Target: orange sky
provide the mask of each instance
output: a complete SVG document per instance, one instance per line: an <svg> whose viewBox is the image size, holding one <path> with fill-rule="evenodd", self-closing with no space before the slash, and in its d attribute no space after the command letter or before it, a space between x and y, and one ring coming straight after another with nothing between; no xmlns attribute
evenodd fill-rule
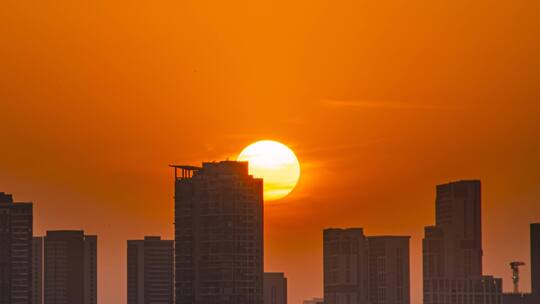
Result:
<svg viewBox="0 0 540 304"><path fill-rule="evenodd" d="M289 279L289 303L298 304L304 298L322 296L322 228L327 227L363 226L368 234L411 234L412 304L421 302L421 241L423 226L434 223L434 185L463 178L480 178L483 183L484 272L504 277L506 290L510 289L509 260L528 260L528 222L540 222L540 21L540 1L409 1L319 0L225 1L4 1L0 9L0 191L12 192L17 200L35 201L35 232L42 235L48 229L82 229L99 235L99 303L125 303L125 240L153 233L172 238L173 182L169 163L193 164L236 156L247 144L260 139L275 139L293 147L302 163L302 179L290 197L266 207L265 269L285 272ZM523 286L529 288L528 267L524 268Z"/></svg>

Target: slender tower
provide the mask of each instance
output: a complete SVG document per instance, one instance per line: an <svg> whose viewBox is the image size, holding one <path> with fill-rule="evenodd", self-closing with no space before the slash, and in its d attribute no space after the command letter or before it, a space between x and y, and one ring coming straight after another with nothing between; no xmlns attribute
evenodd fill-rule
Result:
<svg viewBox="0 0 540 304"><path fill-rule="evenodd" d="M531 250L531 283L532 297L540 303L540 223L535 223L530 225Z"/></svg>

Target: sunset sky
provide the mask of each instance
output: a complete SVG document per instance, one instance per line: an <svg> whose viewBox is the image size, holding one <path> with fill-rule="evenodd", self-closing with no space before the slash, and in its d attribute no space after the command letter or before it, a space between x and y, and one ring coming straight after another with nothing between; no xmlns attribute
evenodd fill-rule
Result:
<svg viewBox="0 0 540 304"><path fill-rule="evenodd" d="M482 179L483 199L484 273L504 277L504 290L511 290L509 261L514 260L529 262L529 222L540 222L540 1L323 0L223 1L4 1L0 9L0 191L12 193L17 201L34 201L35 235L54 229L82 229L99 237L99 303L126 303L126 240L155 234L173 238L173 173L168 164L191 164L236 157L248 144L265 138L279 141L293 148L301 164L302 175L296 189L286 198L265 205L265 270L285 272L289 283L289 303L298 304L305 298L322 296L322 229L326 227L363 227L368 235L388 234L411 235L412 304L421 302L421 241L424 226L434 224L435 184L461 179ZM529 289L529 266L525 266L522 287Z"/></svg>

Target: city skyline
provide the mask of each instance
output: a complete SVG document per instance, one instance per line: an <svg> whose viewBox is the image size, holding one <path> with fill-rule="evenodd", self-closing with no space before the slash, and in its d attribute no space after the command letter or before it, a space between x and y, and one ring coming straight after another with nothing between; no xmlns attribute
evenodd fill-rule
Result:
<svg viewBox="0 0 540 304"><path fill-rule="evenodd" d="M146 236L160 236L165 240L174 240L174 185L170 163L200 167L202 162L237 160L252 144L269 139L283 144L295 154L288 164L293 175L275 181L273 199L264 203L264 271L285 273L290 304L324 296L322 229L363 227L368 235L410 235L411 304L420 304L423 298L422 255L423 227L435 224L435 186L465 179L482 181L482 272L504 280L504 292L512 291L510 261L522 261L520 290L530 291L529 224L540 222L540 48L540 0L501 1L363 0L281 0L265 1L231 0L134 1L114 0L91 2L66 0L29 2L7 0L0 11L0 190L12 194L16 202L33 202L33 236L44 236L48 230L83 230L98 236L98 301L103 304L125 304L127 292L127 240L139 240Z"/></svg>
<svg viewBox="0 0 540 304"><path fill-rule="evenodd" d="M434 226L426 226L423 253L424 264L423 268L424 274L424 303L448 303L436 301L440 297L446 297L444 301L449 301L450 291L443 291L442 284L446 279L459 288L471 288L481 283L484 287L482 292L489 300L488 304L533 304L538 298L538 288L531 293L524 289L519 290L525 298L521 300L510 292L502 294L503 279L487 275L483 272L482 227L481 203L482 199L480 180L460 180L436 186L436 220ZM340 303L346 299L345 303L379 303L391 299L397 303L408 304L410 295L410 257L409 242L410 236L383 235L379 236L364 236L362 228L348 228L344 229L324 228L325 256L323 260L325 267L325 292L326 304ZM259 221L262 228L262 208L259 220L254 220L252 224L243 220L231 226L232 214L226 213L243 204L246 211L258 205L256 201L262 204L262 179L258 179L248 174L248 162L239 162L226 160L219 162L204 162L202 167L173 165L176 190L175 202L181 219L179 228L183 231L176 240L178 248L188 249L184 240L195 240L200 238L203 242L197 245L197 240L193 248L202 248L202 252L206 251L215 255L221 247L226 257L232 247L227 245L229 238L227 230L232 226L234 231L244 231ZM85 235L83 231L48 230L45 237L34 236L28 240L24 250L30 254L27 267L32 267L26 286L26 299L19 303L27 303L32 298L39 298L38 294L42 295L44 303L47 303L47 293L53 304L63 300L51 299L51 291L55 290L53 294L60 294L83 298L85 304L97 303L97 267L97 236ZM145 303L131 295L139 294L146 300L151 299L144 293L153 294L161 301L172 303L172 293L166 297L163 291L169 279L168 288L173 288L173 276L157 278L155 274L162 274L168 271L172 272L173 241L162 241L160 237L145 236L143 240L128 240L128 250L126 256L128 260L128 269L134 269L133 275L128 273L128 299L133 299L134 303ZM12 195L0 192L0 207L4 208L4 216L18 216L17 220L13 220L13 228L4 228L8 233L12 229L16 235L24 231L33 231L32 224L27 230L21 226L27 222L27 218L32 219L33 203L15 203ZM540 223L530 223L530 266L537 271L524 279L534 283L540 275L538 271L540 235ZM258 280L259 296L251 296L235 299L246 303L262 303L268 294L263 294L263 270L265 279L264 290L272 293L273 301L276 301L276 284L280 284L274 278L270 289L266 285L266 276L277 275L283 277L284 273L268 272L261 267L261 274ZM66 271L64 267L65 262L58 262L56 255L61 259L79 259L77 268L82 272L67 272L61 276L68 277L79 276L77 280L70 279L72 285L62 285L65 281L57 281L56 274L52 276L48 273L57 272L62 273ZM206 272L195 261L196 268L185 267L189 261L183 256L189 251L181 250L176 253L180 265L182 273L193 272L195 268L203 271L194 277L214 277L218 272ZM227 299L217 300L218 294L212 295L217 301L197 297L185 302L177 293L178 303L221 303ZM182 222L193 223L199 222L205 223L204 233L199 236L184 233L196 228L199 224L189 228ZM146 277L145 268L150 266L135 266L146 265L147 253L150 253L148 265L165 265L163 257L170 260L170 268L149 268L150 277ZM186 215L193 213L185 208L195 202L202 218L185 220ZM342 295L326 294L326 283L337 284L335 291L344 292ZM181 295L187 286L192 286L191 280L181 279L180 284L184 289L175 288ZM218 274L225 280L218 286L228 286L226 273L229 267L224 267ZM475 303L473 289L464 291L465 302L469 292L473 292L466 303ZM358 244L354 252L342 251L343 246L353 248L352 240ZM197 254L197 259L212 261L216 258L209 259L212 255ZM327 233L331 243L341 238L343 233L344 239L326 248ZM152 286L157 286L158 282L163 286L155 291L144 286L148 283ZM252 251L249 246L238 252L240 256ZM344 289L350 282L356 282L356 289ZM389 269L383 265L398 265L398 272ZM284 290L279 293L287 295L287 281L284 277ZM253 257L244 256L241 261L253 261ZM348 269L351 265L359 270L354 274ZM208 226L208 216L214 218L212 226ZM207 243L210 240L221 240L214 244ZM85 290L79 295L72 290ZM327 263L331 267L326 278ZM249 237L241 237L237 240L253 239ZM263 256L262 250L255 250L259 255ZM3 297L11 295L2 290ZM218 266L205 263L212 269ZM9 254L7 259L3 258L9 267ZM337 255L326 257L326 252ZM219 197L223 197L223 202L215 200ZM350 257L358 261L351 264ZM254 189L247 191L253 182ZM262 233L253 230L254 236ZM20 247L24 238L17 241ZM11 281L19 286L21 281ZM381 293L381 286L388 291ZM346 268L344 262L344 256L348 262ZM9 277L15 268L7 272ZM224 211L223 215L219 215L220 208ZM216 239L218 230L222 235ZM42 262L40 270L35 268ZM3 222L9 225L11 219ZM245 281L239 285L243 286L249 281ZM200 293L191 291L188 295ZM5 235L1 242L7 241ZM226 221L221 223L220 216ZM250 202L251 197L258 198ZM345 268L348 274L345 280ZM396 278L399 284L394 286ZM252 196L252 191L259 193ZM79 280L82 285L77 287ZM217 230L211 227L221 227ZM397 247L398 255L394 253ZM52 267L46 265L61 265ZM334 293L334 288L328 290ZM441 295L437 294L438 287ZM5 270L5 263L1 265ZM397 258L398 264L393 260ZM246 217L242 215L238 219ZM506 279L507 284L511 281ZM17 276L12 277L17 280Z"/></svg>

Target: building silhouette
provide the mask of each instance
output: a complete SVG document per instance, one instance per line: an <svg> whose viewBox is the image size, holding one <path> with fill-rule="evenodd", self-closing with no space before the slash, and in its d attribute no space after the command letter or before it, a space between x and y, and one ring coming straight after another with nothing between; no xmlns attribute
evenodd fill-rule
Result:
<svg viewBox="0 0 540 304"><path fill-rule="evenodd" d="M43 237L33 237L32 258L32 304L43 304Z"/></svg>
<svg viewBox="0 0 540 304"><path fill-rule="evenodd" d="M97 304L97 261L97 235L84 235L84 282L85 286L84 291L84 304Z"/></svg>
<svg viewBox="0 0 540 304"><path fill-rule="evenodd" d="M380 236L366 237L361 228L337 229L331 228L323 231L324 278L324 304L410 304L409 236Z"/></svg>
<svg viewBox="0 0 540 304"><path fill-rule="evenodd" d="M312 298L314 299L305 300L304 299L303 304L324 304L324 299L322 298Z"/></svg>
<svg viewBox="0 0 540 304"><path fill-rule="evenodd" d="M540 223L534 223L530 225L530 256L531 278L531 293L503 293L503 304L540 304Z"/></svg>
<svg viewBox="0 0 540 304"><path fill-rule="evenodd" d="M323 233L323 261L324 269L323 273L324 289L324 300L325 304L331 304L342 303L367 304L369 300L368 269L368 257L367 242L362 228L351 228L349 229L325 229Z"/></svg>
<svg viewBox="0 0 540 304"><path fill-rule="evenodd" d="M84 235L84 231L47 231L44 241L44 304L97 304L97 236L89 235Z"/></svg>
<svg viewBox="0 0 540 304"><path fill-rule="evenodd" d="M536 303L540 303L540 223L535 223L530 225L531 243L531 285L532 295Z"/></svg>
<svg viewBox="0 0 540 304"><path fill-rule="evenodd" d="M148 303L173 304L174 300L174 278L173 274L174 256L174 244L172 240L163 240L158 236L147 236L142 240L127 240L127 288L128 304L144 304Z"/></svg>
<svg viewBox="0 0 540 304"><path fill-rule="evenodd" d="M287 304L287 279L283 273L275 272L265 272L264 275L263 284L264 288L263 292L264 298L264 304Z"/></svg>
<svg viewBox="0 0 540 304"><path fill-rule="evenodd" d="M423 241L423 274L424 304L446 304L452 303L475 304L500 304L502 300L502 279L483 275L482 268L481 196L481 185L479 180L469 180L450 183L436 186L436 225L425 227L425 235Z"/></svg>
<svg viewBox="0 0 540 304"><path fill-rule="evenodd" d="M184 166L173 166L175 171L175 304L263 304L263 181L248 175L248 162L222 161L202 163L202 167Z"/></svg>
<svg viewBox="0 0 540 304"><path fill-rule="evenodd" d="M410 237L406 236L371 236L367 238L368 244L369 276L368 280L369 284L369 297L372 304L406 304L410 303L410 284L409 243Z"/></svg>
<svg viewBox="0 0 540 304"><path fill-rule="evenodd" d="M33 207L32 203L21 203L13 201L12 195L0 191L0 304L27 304L32 303L32 244L33 222Z"/></svg>

